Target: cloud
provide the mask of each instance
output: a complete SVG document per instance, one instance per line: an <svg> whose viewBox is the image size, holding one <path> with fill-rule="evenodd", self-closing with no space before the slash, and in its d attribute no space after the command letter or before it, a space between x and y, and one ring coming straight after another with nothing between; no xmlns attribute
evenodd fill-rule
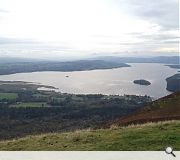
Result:
<svg viewBox="0 0 180 160"><path fill-rule="evenodd" d="M168 42L173 43L173 42L177 44L179 42L179 38L180 38L178 35L179 34L170 34L172 33L168 34L167 32L159 32L161 33L151 34L139 33L135 33L132 35L138 38L143 39L145 41L150 41L156 43L161 43L165 42L166 43Z"/></svg>
<svg viewBox="0 0 180 160"><path fill-rule="evenodd" d="M8 13L8 11L0 8L0 13Z"/></svg>
<svg viewBox="0 0 180 160"><path fill-rule="evenodd" d="M8 11L0 8L0 20L3 18L4 14L8 13Z"/></svg>
<svg viewBox="0 0 180 160"><path fill-rule="evenodd" d="M38 49L42 50L53 51L60 51L71 50L76 49L71 47L70 46L70 45L66 43L62 42L57 42L59 43L53 42L47 42L39 41L32 39L26 39L12 38L0 37L0 47L5 47L3 46L12 47L17 48L15 47L22 48L20 47L25 48L28 46L33 48L32 49L38 50Z"/></svg>
<svg viewBox="0 0 180 160"><path fill-rule="evenodd" d="M35 43L39 43L41 42L36 42L32 40L26 39L18 39L12 38L0 37L0 45L5 44L30 44Z"/></svg>
<svg viewBox="0 0 180 160"><path fill-rule="evenodd" d="M158 1L149 1L149 3L145 2L148 4L144 5L148 7L141 7L140 11L139 9L139 14L140 14L146 18L148 18L153 21L157 23L163 27L165 29L170 29L170 30L174 29L178 29L179 27L179 7L178 9L179 5L178 0L162 0Z"/></svg>
<svg viewBox="0 0 180 160"><path fill-rule="evenodd" d="M111 53L116 52L120 53L141 52L145 54L158 50L159 51L168 50L164 48L173 48L172 50L178 51L179 33L178 29L179 25L179 7L178 0L97 0L76 0L53 0L53 2L50 0L42 1L44 0L32 0L27 2L23 0L0 0L0 54L9 50L9 54L19 53L17 54L25 55L32 52L32 55L42 55L45 53L50 56L55 55L87 55L93 53Z"/></svg>
<svg viewBox="0 0 180 160"><path fill-rule="evenodd" d="M115 2L119 4L124 6L124 10L133 15L136 16L143 18L143 19L151 21L159 25L165 29L170 29L170 30L179 28L179 0L119 0L121 1L115 0Z"/></svg>
<svg viewBox="0 0 180 160"><path fill-rule="evenodd" d="M70 45L63 42L59 43L51 42L44 42L31 39L26 39L12 38L0 37L0 57L3 56L19 57L32 58L44 58L46 59L51 58L55 59L57 58L70 57L79 54L80 50L76 48L74 48Z"/></svg>

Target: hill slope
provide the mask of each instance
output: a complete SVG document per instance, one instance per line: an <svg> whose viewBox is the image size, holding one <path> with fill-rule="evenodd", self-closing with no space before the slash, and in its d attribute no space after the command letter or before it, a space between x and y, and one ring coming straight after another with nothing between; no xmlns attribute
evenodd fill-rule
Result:
<svg viewBox="0 0 180 160"><path fill-rule="evenodd" d="M116 120L112 123L109 125L116 125L123 126L131 124L136 124L149 122L153 122L169 120L176 120L176 119L180 120L180 92L175 92L177 93L174 93L165 97L159 99L153 102L152 102L147 106L141 109L134 113Z"/></svg>
<svg viewBox="0 0 180 160"><path fill-rule="evenodd" d="M37 136L31 136L23 138L17 140L7 141L0 142L0 150L39 150L43 151L54 150L72 150L74 151L81 150L92 151L90 150L99 151L105 150L112 151L117 151L121 150L125 151L129 150L137 150L152 151L163 150L167 145L171 144L175 150L180 150L180 121L166 121L168 122L150 123L143 125L132 126L120 128L103 129L88 131L80 131L68 133L50 134L43 135Z"/></svg>
<svg viewBox="0 0 180 160"><path fill-rule="evenodd" d="M46 134L34 136L28 136L24 138L20 138L15 140L4 141L0 141L0 150L60 150L81 150L92 151L90 150L98 151L102 150L117 151L137 150L152 151L163 150L169 144L173 146L175 150L180 150L180 102L180 92L178 92L165 97L155 101L150 104L139 111L128 116L117 120L109 125L109 128L93 130L81 130L73 132L61 133ZM132 123L147 123L143 124L134 125L126 126ZM179 120L167 121L173 119L177 119ZM118 127L122 125L127 125L124 127ZM165 121L163 122L155 122L157 121ZM154 121L154 124L149 122Z"/></svg>

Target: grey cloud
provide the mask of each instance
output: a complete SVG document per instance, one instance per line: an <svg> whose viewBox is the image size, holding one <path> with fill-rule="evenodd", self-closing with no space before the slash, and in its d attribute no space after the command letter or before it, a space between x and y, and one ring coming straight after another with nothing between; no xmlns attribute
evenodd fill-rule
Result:
<svg viewBox="0 0 180 160"><path fill-rule="evenodd" d="M75 48L73 48L69 45L65 43L61 42L57 43L49 42L42 42L30 39L18 39L12 38L0 37L0 49L2 49L6 48L8 50L29 50L38 52L40 51L45 52L43 51L50 52L61 52L66 51L75 50Z"/></svg>
<svg viewBox="0 0 180 160"><path fill-rule="evenodd" d="M177 44L178 46L179 42L178 40L166 40L168 41L164 41L163 43L170 44Z"/></svg>
<svg viewBox="0 0 180 160"><path fill-rule="evenodd" d="M8 11L0 8L0 13L8 13Z"/></svg>
<svg viewBox="0 0 180 160"><path fill-rule="evenodd" d="M165 33L161 33L149 35L140 33L141 34L134 35L135 37L144 39L149 40L147 39L151 40L155 40L159 41L164 40L175 40L179 39L179 36L169 34Z"/></svg>
<svg viewBox="0 0 180 160"><path fill-rule="evenodd" d="M140 6L140 7L137 11L139 15L143 16L144 18L148 18L156 23L157 23L166 29L178 29L179 27L179 5L178 0L157 0L159 1L146 0L144 6Z"/></svg>
<svg viewBox="0 0 180 160"><path fill-rule="evenodd" d="M124 12L133 16L135 17L133 18L138 18L146 20L151 23L157 24L157 25L161 26L161 28L158 33L150 34L150 35L143 32L144 31L140 32L129 33L128 36L131 36L137 38L143 42L128 44L127 43L129 50L136 50L140 52L147 51L153 51L168 47L171 48L179 48L179 36L174 34L179 28L179 1L177 0L114 0L114 1L123 11ZM173 31L174 32L169 32L169 31Z"/></svg>
<svg viewBox="0 0 180 160"><path fill-rule="evenodd" d="M26 39L18 39L12 38L0 37L0 45L5 44L25 44L30 43L28 44L32 43L30 44L34 43L38 43L32 40Z"/></svg>
<svg viewBox="0 0 180 160"><path fill-rule="evenodd" d="M0 8L0 21L3 17L5 13L6 15L8 12L8 11Z"/></svg>
<svg viewBox="0 0 180 160"><path fill-rule="evenodd" d="M123 5L124 10L129 12L134 16L138 16L149 21L151 21L162 26L165 30L178 29L179 27L179 1L177 0L119 0L113 0L117 3L122 7Z"/></svg>
<svg viewBox="0 0 180 160"><path fill-rule="evenodd" d="M162 31L161 29L161 31L155 34L148 34L140 32L136 32L130 33L128 35L139 39L143 41L145 42L143 43L148 43L148 44L152 43L153 44L154 42L155 46L157 44L163 44L163 43L167 45L167 44L172 45L172 44L177 45L179 44L179 39L180 37L177 35L168 33L167 31Z"/></svg>
<svg viewBox="0 0 180 160"><path fill-rule="evenodd" d="M179 39L180 37L177 35L168 34L164 31L163 33L162 31L156 34L151 34L151 35L140 32L136 32L128 33L127 36L131 36L132 37L137 38L141 41L139 42L121 42L115 41L117 42L112 42L111 39L109 41L105 42L101 42L98 44L103 45L112 45L117 46L121 45L126 46L137 46L142 45L142 41L144 45L145 44L148 44L146 45L152 44L152 45L154 44L155 46L159 44L174 45L172 44L177 45L179 44Z"/></svg>

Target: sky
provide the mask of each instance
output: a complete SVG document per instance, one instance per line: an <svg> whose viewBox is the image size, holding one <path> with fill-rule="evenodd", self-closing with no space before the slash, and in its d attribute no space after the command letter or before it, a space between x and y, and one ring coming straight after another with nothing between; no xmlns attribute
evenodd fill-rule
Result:
<svg viewBox="0 0 180 160"><path fill-rule="evenodd" d="M0 0L0 56L22 57L35 58L64 58L66 57L73 58L110 55L127 56L141 56L178 55L179 49L179 0Z"/></svg>

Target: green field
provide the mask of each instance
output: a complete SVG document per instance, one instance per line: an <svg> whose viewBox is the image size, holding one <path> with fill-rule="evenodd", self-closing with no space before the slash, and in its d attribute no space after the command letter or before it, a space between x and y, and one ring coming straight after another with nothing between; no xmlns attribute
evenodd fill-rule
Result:
<svg viewBox="0 0 180 160"><path fill-rule="evenodd" d="M14 93L0 93L0 100L6 99L7 100L16 100L18 98L18 94Z"/></svg>
<svg viewBox="0 0 180 160"><path fill-rule="evenodd" d="M21 103L14 104L9 106L12 107L46 107L50 106L48 105L44 102L19 102Z"/></svg>
<svg viewBox="0 0 180 160"><path fill-rule="evenodd" d="M0 141L0 150L40 150L44 151L51 150L74 150L100 151L104 150L105 151L134 151L138 150L147 151L156 151L163 150L168 145L173 146L175 150L180 150L180 121L165 121L167 122L149 123L142 125L123 127L124 128L113 127L110 129L88 130L72 132L68 133L61 133L47 134L36 136L30 136L23 138L15 140L7 141Z"/></svg>

